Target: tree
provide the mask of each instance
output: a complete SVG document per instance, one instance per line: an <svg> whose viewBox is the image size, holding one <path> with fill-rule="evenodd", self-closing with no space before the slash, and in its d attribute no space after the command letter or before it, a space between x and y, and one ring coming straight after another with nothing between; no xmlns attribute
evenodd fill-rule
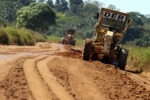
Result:
<svg viewBox="0 0 150 100"><path fill-rule="evenodd" d="M131 17L133 21L133 25L135 26L136 25L144 25L144 20L147 18L138 12L129 12L129 16Z"/></svg>
<svg viewBox="0 0 150 100"><path fill-rule="evenodd" d="M112 10L116 10L116 7L114 5L110 4L109 6L108 4L108 8Z"/></svg>
<svg viewBox="0 0 150 100"><path fill-rule="evenodd" d="M83 8L83 12L85 13L82 13L86 15L84 16L90 16L88 15L94 16L92 15L97 13L99 9L98 5L97 5L94 3L86 3L86 4Z"/></svg>
<svg viewBox="0 0 150 100"><path fill-rule="evenodd" d="M68 2L65 0L56 0L55 7L57 10L57 11L61 12L65 12L69 10L68 6Z"/></svg>
<svg viewBox="0 0 150 100"><path fill-rule="evenodd" d="M12 0L7 1L9 0L5 1L6 0L0 0L0 22L2 23L13 22L15 19L17 10L21 8L22 6L20 3L15 0L11 1Z"/></svg>
<svg viewBox="0 0 150 100"><path fill-rule="evenodd" d="M109 4L107 8L111 9L112 10L120 11L120 9L117 9L115 5L110 4L110 6Z"/></svg>
<svg viewBox="0 0 150 100"><path fill-rule="evenodd" d="M44 3L46 0L37 0L35 1Z"/></svg>
<svg viewBox="0 0 150 100"><path fill-rule="evenodd" d="M83 1L81 0L69 0L70 4L70 6L74 5L78 5L83 4Z"/></svg>
<svg viewBox="0 0 150 100"><path fill-rule="evenodd" d="M55 20L56 16L52 9L51 9L49 5L41 3L33 3L28 6L24 7L17 11L17 15L16 24L17 27L27 27L25 28L31 29L37 31L43 31L47 29L48 29L49 25L55 24Z"/></svg>
<svg viewBox="0 0 150 100"><path fill-rule="evenodd" d="M36 2L36 0L19 0L17 1L25 6L27 6L34 2Z"/></svg>
<svg viewBox="0 0 150 100"><path fill-rule="evenodd" d="M54 8L53 0L47 0L47 4L52 8Z"/></svg>
<svg viewBox="0 0 150 100"><path fill-rule="evenodd" d="M71 12L76 15L80 12L82 12L82 9L84 4L82 0L69 0L70 4L70 12Z"/></svg>
<svg viewBox="0 0 150 100"><path fill-rule="evenodd" d="M123 40L122 41L123 45L124 44L129 41L135 41L133 40L138 39L143 36L145 30L141 27L138 27L134 28L129 28L124 36Z"/></svg>
<svg viewBox="0 0 150 100"><path fill-rule="evenodd" d="M31 3L36 1L34 0L0 0L0 23L10 23L15 21L16 15L17 10L24 6L27 6Z"/></svg>

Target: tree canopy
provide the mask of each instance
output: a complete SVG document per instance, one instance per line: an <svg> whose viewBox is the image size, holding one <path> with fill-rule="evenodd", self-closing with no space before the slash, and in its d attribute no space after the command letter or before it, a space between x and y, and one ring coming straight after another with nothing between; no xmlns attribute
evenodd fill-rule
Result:
<svg viewBox="0 0 150 100"><path fill-rule="evenodd" d="M24 7L19 10L18 9L16 16L17 14L16 25L18 27L25 27L29 29L31 29L37 31L43 31L49 27L49 25L55 24L55 20L56 16L52 9L47 4L39 3L32 3L31 5L27 6Z"/></svg>
<svg viewBox="0 0 150 100"><path fill-rule="evenodd" d="M69 11L68 4L69 3L65 0L56 0L54 7L55 5L55 9L57 9L57 11L62 12L64 12Z"/></svg>

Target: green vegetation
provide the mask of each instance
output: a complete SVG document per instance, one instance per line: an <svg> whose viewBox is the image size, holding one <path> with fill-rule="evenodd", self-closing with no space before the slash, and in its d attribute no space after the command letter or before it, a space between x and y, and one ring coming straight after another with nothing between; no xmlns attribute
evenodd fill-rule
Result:
<svg viewBox="0 0 150 100"><path fill-rule="evenodd" d="M129 66L133 67L137 67L138 69L142 69L146 71L150 71L150 67L149 69L150 63L149 64L150 56L150 47L144 48L139 47L135 46L133 46L135 47L132 46L128 47L130 52L129 53L128 61L127 62Z"/></svg>
<svg viewBox="0 0 150 100"><path fill-rule="evenodd" d="M19 27L23 27L34 30L35 31L41 31L41 32L48 28L49 25L55 24L55 20L56 16L54 12L51 9L49 5L41 3L33 3L28 6L26 6L17 11L16 18L17 16L16 21L16 26Z"/></svg>
<svg viewBox="0 0 150 100"><path fill-rule="evenodd" d="M27 6L32 3L36 1L34 0L0 0L0 24L7 23L13 23L16 17L16 14L17 10L18 10L23 7L26 6Z"/></svg>
<svg viewBox="0 0 150 100"><path fill-rule="evenodd" d="M59 37L51 35L52 36L45 36L47 37L47 41L52 42L61 42L62 37ZM76 39L76 43L77 41L76 46L83 47L84 40L80 39Z"/></svg>
<svg viewBox="0 0 150 100"><path fill-rule="evenodd" d="M84 40L82 39L76 39L77 43L76 41L76 46L80 46L79 47L83 48L84 42Z"/></svg>
<svg viewBox="0 0 150 100"><path fill-rule="evenodd" d="M46 41L46 39L40 34L36 32L23 28L22 29L11 27L4 27L6 28L0 27L0 43L3 44L10 45L10 44L25 45L35 45L35 41L36 42Z"/></svg>
<svg viewBox="0 0 150 100"><path fill-rule="evenodd" d="M9 38L6 31L2 28L0 28L0 42L1 44L5 44L8 45L9 43Z"/></svg>
<svg viewBox="0 0 150 100"><path fill-rule="evenodd" d="M47 36L48 41L52 42L56 42L61 41L62 37L51 36Z"/></svg>

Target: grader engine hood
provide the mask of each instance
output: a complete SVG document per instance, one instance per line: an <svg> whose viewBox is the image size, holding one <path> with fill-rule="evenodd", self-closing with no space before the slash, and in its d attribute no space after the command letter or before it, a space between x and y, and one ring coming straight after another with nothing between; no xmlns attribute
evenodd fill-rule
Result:
<svg viewBox="0 0 150 100"><path fill-rule="evenodd" d="M105 33L104 44L103 53L109 53L110 47L111 45L114 32L110 31L107 31L106 35Z"/></svg>

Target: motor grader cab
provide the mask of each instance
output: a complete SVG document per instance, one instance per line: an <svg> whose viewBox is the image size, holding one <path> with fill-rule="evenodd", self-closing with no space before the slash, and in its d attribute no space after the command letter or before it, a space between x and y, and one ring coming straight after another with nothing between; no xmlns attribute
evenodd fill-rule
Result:
<svg viewBox="0 0 150 100"><path fill-rule="evenodd" d="M65 36L66 37L62 38L62 44L69 44L73 46L75 46L76 42L75 38L74 40L75 34L75 29L68 29L66 32Z"/></svg>
<svg viewBox="0 0 150 100"><path fill-rule="evenodd" d="M97 60L97 59L105 63L113 64L123 70L125 69L127 59L129 50L124 48L124 47L119 45L119 44L123 38L127 30L130 26L132 22L132 20L128 18L128 14L126 13L121 12L108 9L104 8L103 8L99 11L98 16L98 20L96 24L95 31L93 35L92 39L86 39L84 44L84 48L82 54L82 59L87 61L91 59L93 60Z"/></svg>

